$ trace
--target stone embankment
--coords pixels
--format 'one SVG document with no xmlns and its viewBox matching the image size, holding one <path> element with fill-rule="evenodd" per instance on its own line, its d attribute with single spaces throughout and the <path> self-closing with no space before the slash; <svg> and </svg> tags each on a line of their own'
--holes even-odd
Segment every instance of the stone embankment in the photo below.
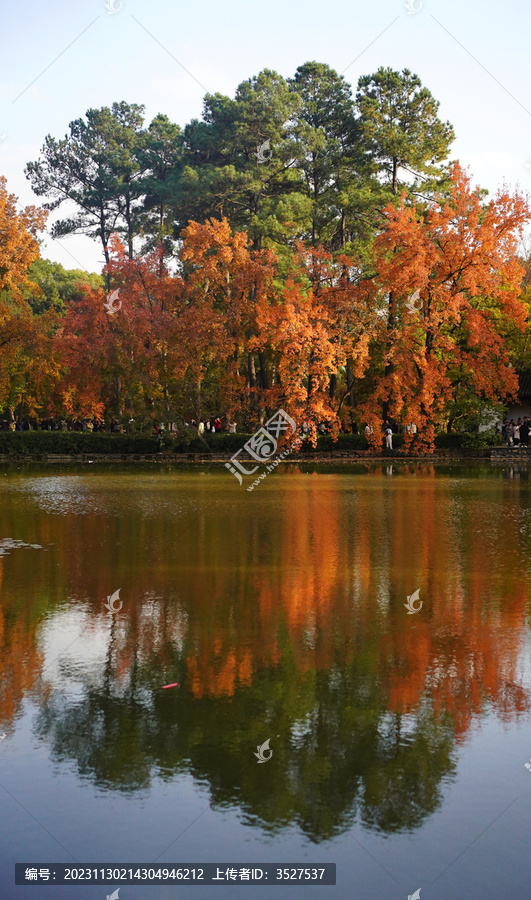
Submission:
<svg viewBox="0 0 531 900">
<path fill-rule="evenodd" d="M 401 450 L 379 452 L 373 451 L 340 450 L 322 451 L 317 450 L 293 455 L 283 462 L 301 464 L 308 462 L 371 462 L 383 460 L 406 461 L 426 460 L 435 462 L 442 460 L 486 460 L 504 462 L 517 460 L 522 463 L 531 459 L 531 448 L 516 448 L 498 447 L 490 449 L 437 449 L 431 454 L 407 454 Z M 111 463 L 115 464 L 153 462 L 168 465 L 178 465 L 194 463 L 225 463 L 231 459 L 232 453 L 175 453 L 166 451 L 162 453 L 132 454 L 62 454 L 16 455 L 0 454 L 0 463 L 46 463 L 57 464 L 80 463 Z"/>
</svg>

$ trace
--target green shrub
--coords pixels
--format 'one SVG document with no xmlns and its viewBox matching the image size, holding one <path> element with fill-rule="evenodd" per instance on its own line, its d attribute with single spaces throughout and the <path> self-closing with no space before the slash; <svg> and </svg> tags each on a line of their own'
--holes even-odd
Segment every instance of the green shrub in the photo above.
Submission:
<svg viewBox="0 0 531 900">
<path fill-rule="evenodd" d="M 502 436 L 495 431 L 486 431 L 481 433 L 475 432 L 452 432 L 448 433 L 444 432 L 435 436 L 435 447 L 442 449 L 486 449 L 500 445 L 504 443 Z"/>
<path fill-rule="evenodd" d="M 480 449 L 486 449 L 500 445 L 504 443 L 503 437 L 495 431 L 486 431 L 479 433 L 463 433 L 463 448 Z"/>
<path fill-rule="evenodd" d="M 174 440 L 169 442 L 175 453 L 183 453 L 187 452 L 208 454 L 208 452 L 217 453 L 234 453 L 241 449 L 245 443 L 252 435 L 248 434 L 219 433 L 213 434 L 205 432 L 202 439 L 191 431 L 189 431 Z"/>
<path fill-rule="evenodd" d="M 455 432 L 441 432 L 435 436 L 435 447 L 441 449 L 459 449 L 462 445 L 462 434 Z"/>
<path fill-rule="evenodd" d="M 318 436 L 316 449 L 307 440 L 301 446 L 301 451 L 308 453 L 319 451 L 324 452 L 338 450 L 364 450 L 368 448 L 364 435 L 354 434 L 340 434 L 336 443 L 331 436 L 327 434 Z M 206 442 L 214 453 L 234 453 L 243 448 L 244 444 L 251 438 L 251 434 L 241 434 L 220 433 L 212 435 L 204 435 Z M 205 448 L 197 438 L 191 442 L 190 449 L 199 452 Z M 395 434 L 394 438 L 402 439 L 403 444 L 403 436 Z M 295 435 L 289 437 L 294 440 Z M 177 446 L 175 451 L 179 452 Z"/>
<path fill-rule="evenodd" d="M 53 454 L 75 455 L 108 454 L 117 455 L 156 454 L 158 450 L 157 436 L 81 432 L 41 431 L 8 432 L 0 431 L 0 454 L 34 456 Z M 196 453 L 201 454 L 216 453 L 233 454 L 242 448 L 252 435 L 224 433 L 204 435 L 204 441 L 191 431 L 175 438 L 164 432 L 164 447 L 172 450 L 176 453 Z M 435 447 L 450 449 L 486 449 L 503 443 L 502 436 L 490 431 L 481 433 L 460 432 L 438 434 L 435 439 Z M 335 443 L 330 435 L 318 435 L 316 449 L 306 440 L 301 445 L 300 450 L 302 454 L 317 452 L 344 451 L 365 451 L 368 447 L 364 434 L 340 434 Z M 393 434 L 393 450 L 403 448 L 405 439 L 404 434 Z"/>
<path fill-rule="evenodd" d="M 364 434 L 340 434 L 336 442 L 334 442 L 331 435 L 327 434 L 323 435 L 319 435 L 317 439 L 317 445 L 315 449 L 307 439 L 301 447 L 302 453 L 338 451 L 360 450 L 366 450 L 368 446 Z"/>
<path fill-rule="evenodd" d="M 237 452 L 253 435 L 241 433 L 242 434 L 220 433 L 213 434 L 205 434 L 204 436 L 209 446 L 214 453 L 228 452 L 233 453 Z"/>
<path fill-rule="evenodd" d="M 82 454 L 149 454 L 157 452 L 157 438 L 140 435 L 134 435 L 81 432 L 41 431 L 6 432 L 0 430 L 0 453 L 12 455 L 36 455 L 59 454 L 71 455 Z"/>
<path fill-rule="evenodd" d="M 341 451 L 366 451 L 368 447 L 364 434 L 340 434 L 335 442 L 330 434 L 318 435 L 316 448 L 306 439 L 299 450 L 303 453 Z M 240 433 L 234 434 L 223 432 L 215 434 L 204 433 L 204 440 L 213 453 L 228 453 L 233 454 L 244 447 L 245 443 L 251 438 L 253 434 Z M 204 444 L 199 437 L 194 437 L 192 433 L 188 433 L 182 438 L 178 438 L 171 442 L 174 452 L 179 453 L 187 452 L 202 453 L 208 452 Z M 393 434 L 393 450 L 404 446 L 404 434 Z"/>
</svg>

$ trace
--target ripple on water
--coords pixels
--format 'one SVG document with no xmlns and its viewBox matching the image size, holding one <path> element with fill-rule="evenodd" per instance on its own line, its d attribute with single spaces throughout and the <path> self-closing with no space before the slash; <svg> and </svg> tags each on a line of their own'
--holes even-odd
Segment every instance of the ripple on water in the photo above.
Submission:
<svg viewBox="0 0 531 900">
<path fill-rule="evenodd" d="M 18 491 L 31 495 L 41 509 L 50 513 L 66 515 L 72 513 L 80 515 L 85 515 L 101 511 L 100 506 L 96 498 L 96 493 L 89 488 L 82 477 L 74 476 L 54 476 L 29 479 L 26 483 L 17 486 Z"/>
<path fill-rule="evenodd" d="M 7 555 L 12 549 L 26 548 L 39 549 L 43 549 L 41 544 L 31 544 L 27 543 L 22 540 L 18 540 L 11 538 L 0 539 L 0 557 Z"/>
<path fill-rule="evenodd" d="M 157 518 L 163 515 L 179 517 L 191 512 L 196 512 L 202 504 L 209 507 L 213 504 L 210 498 L 197 501 L 191 498 L 168 496 L 166 486 L 162 483 L 153 482 L 147 495 L 145 491 L 146 487 L 146 480 L 137 478 L 133 479 L 119 478 L 118 482 L 107 480 L 103 490 L 101 482 L 89 481 L 85 476 L 60 475 L 55 476 L 31 478 L 14 486 L 13 490 L 30 496 L 40 509 L 51 514 L 66 515 L 72 514 L 82 516 L 98 514 L 111 514 L 117 512 L 121 515 L 141 514 L 145 518 Z"/>
</svg>

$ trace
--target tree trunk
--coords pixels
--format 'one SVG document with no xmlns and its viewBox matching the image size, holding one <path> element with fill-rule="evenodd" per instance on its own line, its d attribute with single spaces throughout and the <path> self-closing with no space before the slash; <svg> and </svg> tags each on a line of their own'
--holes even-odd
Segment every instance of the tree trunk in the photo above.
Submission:
<svg viewBox="0 0 531 900">
<path fill-rule="evenodd" d="M 390 345 L 390 332 L 394 329 L 396 316 L 396 299 L 392 290 L 389 295 L 389 304 L 387 324 L 386 353 L 389 349 Z M 392 189 L 394 194 L 397 194 L 397 182 L 398 160 L 395 156 L 392 162 L 393 167 L 392 178 Z M 389 413 L 389 401 L 385 400 L 382 404 L 382 416 L 384 422 L 388 421 Z M 394 370 L 393 364 L 386 362 L 385 369 L 385 375 L 386 379 L 391 375 Z"/>
<path fill-rule="evenodd" d="M 256 387 L 256 372 L 255 365 L 254 354 L 248 352 L 248 361 L 247 359 L 248 367 L 248 378 L 249 388 L 252 389 Z"/>
<path fill-rule="evenodd" d="M 390 334 L 395 327 L 396 313 L 396 299 L 393 291 L 391 291 L 389 295 L 389 305 L 387 321 L 386 355 L 389 350 L 391 341 Z M 389 414 L 389 400 L 384 400 L 382 404 L 382 416 L 384 422 L 388 420 Z M 392 363 L 386 363 L 384 372 L 386 379 L 393 373 L 394 367 Z"/>
<path fill-rule="evenodd" d="M 202 393 L 201 386 L 202 383 L 201 378 L 199 378 L 196 385 L 195 408 L 195 417 L 198 424 L 201 420 L 201 397 Z"/>
<path fill-rule="evenodd" d="M 348 359 L 347 364 L 346 370 L 347 376 L 347 386 L 349 390 L 349 400 L 351 424 L 354 431 L 355 420 L 354 413 L 354 390 L 353 367 L 352 360 Z"/>
<path fill-rule="evenodd" d="M 165 205 L 161 204 L 160 209 L 160 219 L 159 238 L 160 248 L 159 271 L 159 276 L 161 279 L 163 275 L 164 263 L 164 244 L 163 235 L 164 213 L 164 206 Z"/>
<path fill-rule="evenodd" d="M 308 400 L 310 399 L 313 387 L 312 369 L 315 357 L 315 351 L 312 349 L 309 356 L 309 370 L 308 381 L 307 396 Z"/>
<path fill-rule="evenodd" d="M 262 390 L 267 390 L 269 386 L 268 376 L 265 355 L 261 350 L 258 355 L 260 372 L 260 384 Z"/>
<path fill-rule="evenodd" d="M 108 267 L 110 262 L 110 258 L 106 236 L 105 226 L 105 222 L 103 212 L 100 212 L 100 237 L 102 244 L 103 252 L 106 265 Z M 107 271 L 105 277 L 107 291 L 111 290 L 110 289 L 110 274 L 108 270 Z"/>
<path fill-rule="evenodd" d="M 389 295 L 389 303 L 387 327 L 386 354 L 390 346 L 390 339 L 389 334 L 394 327 L 396 314 L 396 302 L 392 290 Z M 397 157 L 393 157 L 392 162 L 392 190 L 395 195 L 398 191 L 398 181 L 397 177 L 399 161 Z M 389 401 L 385 400 L 382 404 L 382 415 L 384 423 L 388 420 L 389 412 Z M 391 364 L 386 363 L 384 373 L 386 378 L 392 374 L 394 366 Z"/>
<path fill-rule="evenodd" d="M 126 201 L 126 218 L 127 230 L 128 252 L 128 256 L 131 261 L 133 258 L 133 238 L 131 216 L 131 206 L 130 195 L 129 191 L 130 187 L 129 184 L 127 188 Z"/>
<path fill-rule="evenodd" d="M 114 381 L 114 387 L 116 403 L 116 413 L 117 417 L 121 417 L 121 398 L 120 394 L 121 390 L 121 380 L 120 376 L 115 376 Z"/>
<path fill-rule="evenodd" d="M 337 381 L 337 374 L 333 373 L 330 377 L 329 392 L 330 400 L 334 400 L 336 395 Z"/>
</svg>

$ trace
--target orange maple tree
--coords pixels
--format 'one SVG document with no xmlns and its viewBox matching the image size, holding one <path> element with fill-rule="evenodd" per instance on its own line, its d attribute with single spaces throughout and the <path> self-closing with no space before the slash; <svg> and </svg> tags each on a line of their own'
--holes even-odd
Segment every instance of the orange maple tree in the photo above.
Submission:
<svg viewBox="0 0 531 900">
<path fill-rule="evenodd" d="M 344 254 L 334 260 L 332 254 L 320 248 L 306 249 L 299 243 L 294 249 L 292 270 L 284 286 L 266 303 L 262 302 L 257 311 L 258 334 L 251 343 L 252 349 L 267 350 L 278 378 L 263 396 L 270 409 L 284 406 L 300 424 L 305 421 L 314 440 L 319 422 L 327 421 L 332 434 L 337 434 L 341 423 L 336 395 L 331 385 L 337 383 L 337 374 L 350 366 L 354 377 L 361 377 L 368 365 L 370 340 L 377 323 L 375 309 L 368 304 L 368 291 L 360 290 L 351 276 L 354 266 L 353 260 Z"/>
<path fill-rule="evenodd" d="M 176 399 L 188 392 L 188 402 L 200 406 L 201 383 L 208 373 L 215 369 L 220 405 L 227 413 L 244 402 L 246 378 L 242 375 L 250 338 L 256 331 L 255 310 L 271 290 L 274 256 L 266 251 L 250 251 L 245 233 L 232 234 L 227 221 L 212 220 L 204 225 L 192 223 L 184 231 L 180 260 L 182 272 L 171 274 L 158 248 L 140 259 L 129 259 L 120 240 L 115 235 L 110 242 L 110 262 L 106 268 L 113 289 L 119 292 L 111 302 L 104 292 L 86 289 L 83 301 L 71 304 L 61 334 L 61 346 L 67 374 L 59 390 L 67 412 L 87 415 L 100 414 L 109 400 L 110 385 L 114 385 L 116 405 L 119 409 L 119 385 L 124 396 L 160 415 L 177 416 Z"/>
<path fill-rule="evenodd" d="M 487 204 L 482 203 L 480 191 L 472 188 L 469 176 L 457 165 L 453 166 L 450 198 L 419 207 L 407 204 L 404 196 L 398 206 L 385 209 L 386 225 L 374 244 L 376 277 L 363 285 L 382 310 L 374 346 L 382 368 L 375 375 L 372 391 L 357 411 L 374 427 L 373 444 L 380 442 L 384 403 L 395 422 L 416 422 L 421 443 L 432 447 L 436 424 L 443 422 L 447 402 L 458 398 L 460 391 L 470 390 L 484 399 L 493 401 L 517 391 L 517 377 L 511 368 L 504 333 L 508 323 L 524 331 L 527 311 L 519 296 L 523 270 L 516 257 L 517 244 L 531 213 L 526 199 L 503 189 Z"/>
<path fill-rule="evenodd" d="M 16 402 L 23 398 L 25 402 L 25 409 L 32 414 L 48 394 L 58 374 L 53 343 L 53 336 L 55 317 L 52 310 L 41 316 L 34 316 L 31 308 L 23 297 L 23 288 L 30 288 L 37 294 L 41 291 L 28 276 L 29 265 L 40 256 L 37 234 L 44 229 L 47 211 L 30 206 L 18 212 L 16 196 L 7 192 L 7 180 L 0 176 L 0 407 L 9 406 L 13 408 Z"/>
</svg>

